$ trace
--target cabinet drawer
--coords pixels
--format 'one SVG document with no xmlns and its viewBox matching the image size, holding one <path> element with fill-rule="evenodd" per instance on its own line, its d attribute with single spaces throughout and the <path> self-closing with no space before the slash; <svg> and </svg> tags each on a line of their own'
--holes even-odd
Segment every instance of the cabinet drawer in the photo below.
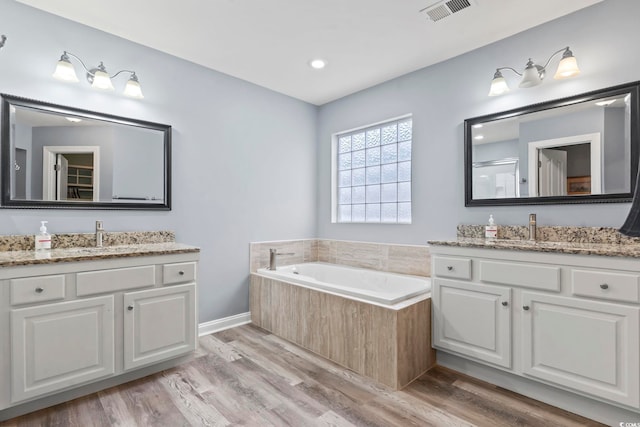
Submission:
<svg viewBox="0 0 640 427">
<path fill-rule="evenodd" d="M 480 281 L 487 282 L 544 290 L 555 291 L 560 291 L 560 267 L 521 263 L 484 261 L 480 261 Z"/>
<path fill-rule="evenodd" d="M 585 270 L 572 270 L 572 293 L 576 295 L 599 298 L 600 299 L 622 301 L 636 303 L 640 303 L 639 284 L 639 276 L 632 274 L 593 271 Z"/>
<path fill-rule="evenodd" d="M 124 290 L 152 286 L 156 284 L 154 265 L 135 267 L 77 273 L 77 296 L 84 296 L 102 293 L 115 292 L 120 290 Z"/>
<path fill-rule="evenodd" d="M 435 276 L 463 279 L 471 279 L 471 259 L 465 258 L 439 257 L 434 257 L 434 272 Z"/>
<path fill-rule="evenodd" d="M 184 263 L 166 264 L 163 267 L 163 285 L 194 281 L 196 278 L 196 264 L 193 262 Z"/>
<path fill-rule="evenodd" d="M 11 305 L 16 305 L 43 302 L 62 299 L 65 298 L 65 275 L 56 275 L 54 276 L 44 276 L 16 279 L 10 280 L 11 301 Z"/>
</svg>

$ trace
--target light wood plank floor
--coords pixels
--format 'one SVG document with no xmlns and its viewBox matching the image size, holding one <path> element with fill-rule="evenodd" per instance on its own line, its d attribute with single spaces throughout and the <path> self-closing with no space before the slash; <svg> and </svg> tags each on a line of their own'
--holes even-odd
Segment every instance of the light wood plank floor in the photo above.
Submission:
<svg viewBox="0 0 640 427">
<path fill-rule="evenodd" d="M 247 325 L 200 338 L 200 347 L 194 360 L 179 367 L 136 381 L 2 423 L 0 426 L 155 426 L 216 426 L 235 425 L 258 426 L 507 426 L 597 426 L 601 424 L 440 367 L 434 368 L 402 391 L 395 391 L 358 375 L 253 326 Z"/>
</svg>

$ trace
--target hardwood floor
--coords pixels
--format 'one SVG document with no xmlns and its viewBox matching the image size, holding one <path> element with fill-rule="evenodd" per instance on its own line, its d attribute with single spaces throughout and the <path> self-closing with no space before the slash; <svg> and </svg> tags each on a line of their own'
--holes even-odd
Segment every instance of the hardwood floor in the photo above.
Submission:
<svg viewBox="0 0 640 427">
<path fill-rule="evenodd" d="M 235 425 L 258 426 L 461 426 L 597 426 L 601 424 L 437 366 L 402 391 L 395 391 L 350 371 L 251 325 L 247 325 L 200 338 L 200 347 L 194 360 L 181 366 L 152 376 L 1 423 L 1 427 L 16 426 L 168 426 L 220 426 Z"/>
</svg>

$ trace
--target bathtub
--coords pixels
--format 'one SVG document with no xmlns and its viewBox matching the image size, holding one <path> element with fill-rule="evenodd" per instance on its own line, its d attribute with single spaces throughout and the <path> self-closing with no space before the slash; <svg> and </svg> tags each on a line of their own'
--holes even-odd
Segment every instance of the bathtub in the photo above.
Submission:
<svg viewBox="0 0 640 427">
<path fill-rule="evenodd" d="M 429 293 L 431 289 L 430 278 L 377 271 L 373 270 L 318 262 L 312 262 L 280 267 L 275 271 L 264 268 L 258 270 L 257 273 L 266 277 L 350 297 L 354 297 L 362 300 L 390 306 L 423 294 Z"/>
</svg>

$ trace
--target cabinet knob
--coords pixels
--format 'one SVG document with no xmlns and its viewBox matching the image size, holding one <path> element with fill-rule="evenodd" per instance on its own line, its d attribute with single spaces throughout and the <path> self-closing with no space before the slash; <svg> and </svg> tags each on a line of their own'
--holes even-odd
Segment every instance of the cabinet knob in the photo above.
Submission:
<svg viewBox="0 0 640 427">
<path fill-rule="evenodd" d="M 527 311 L 531 308 L 530 307 L 526 305 L 522 307 L 524 308 L 523 309 L 526 311 Z"/>
<path fill-rule="evenodd" d="M 35 287 L 35 292 L 37 293 L 41 293 L 45 290 L 41 287 L 37 287 L 36 289 Z"/>
<path fill-rule="evenodd" d="M 506 306 L 504 307 L 508 306 L 508 302 L 506 301 L 502 301 L 502 306 Z"/>
<path fill-rule="evenodd" d="M 603 284 L 601 284 L 600 287 L 601 289 L 605 290 L 609 288 L 609 285 L 605 283 Z"/>
<path fill-rule="evenodd" d="M 453 266 L 447 266 L 447 270 L 450 271 L 454 270 L 453 269 Z"/>
<path fill-rule="evenodd" d="M 184 271 L 180 271 L 177 273 L 181 276 L 182 276 L 186 273 Z"/>
<path fill-rule="evenodd" d="M 134 307 L 133 305 L 130 305 L 126 308 L 130 311 L 133 311 Z"/>
</svg>

